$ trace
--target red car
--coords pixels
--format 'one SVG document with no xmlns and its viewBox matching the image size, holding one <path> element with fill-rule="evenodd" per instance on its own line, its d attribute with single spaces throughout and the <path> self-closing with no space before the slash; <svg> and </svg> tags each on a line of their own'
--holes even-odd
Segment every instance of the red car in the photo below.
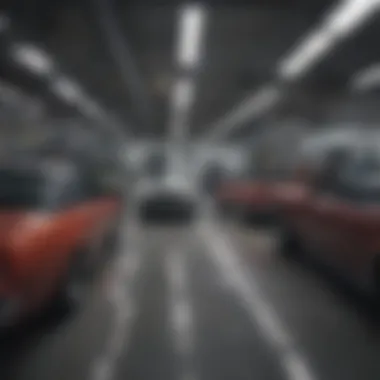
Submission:
<svg viewBox="0 0 380 380">
<path fill-rule="evenodd" d="M 220 208 L 227 214 L 235 214 L 244 221 L 253 222 L 257 224 L 271 224 L 276 219 L 277 205 L 276 187 L 277 182 L 272 180 L 266 180 L 253 179 L 249 180 L 231 180 L 222 184 L 219 188 L 216 198 Z"/>
<path fill-rule="evenodd" d="M 33 168 L 0 168 L 0 328 L 16 325 L 46 308 L 53 300 L 59 298 L 62 302 L 79 303 L 98 268 L 111 248 L 108 244 L 117 237 L 117 230 L 122 210 L 121 196 L 111 190 L 102 176 L 89 169 L 68 160 L 60 160 L 60 162 L 40 163 Z"/>
<path fill-rule="evenodd" d="M 317 172 L 299 178 L 287 187 L 286 191 L 277 191 L 278 200 L 281 205 L 281 210 L 283 226 L 281 242 L 283 252 L 289 255 L 298 255 L 303 252 L 314 256 L 335 269 L 341 274 L 368 290 L 380 292 L 380 154 L 374 150 L 372 151 L 364 149 L 338 149 L 330 153 Z"/>
</svg>

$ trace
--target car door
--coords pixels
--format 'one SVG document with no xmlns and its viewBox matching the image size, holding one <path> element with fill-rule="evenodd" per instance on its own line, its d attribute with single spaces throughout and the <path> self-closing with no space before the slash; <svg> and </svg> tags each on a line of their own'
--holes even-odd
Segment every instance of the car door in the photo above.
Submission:
<svg viewBox="0 0 380 380">
<path fill-rule="evenodd" d="M 342 170 L 342 186 L 340 187 L 339 198 L 341 206 L 340 212 L 341 221 L 336 225 L 337 233 L 337 237 L 336 241 L 339 242 L 339 249 L 337 253 L 340 264 L 346 271 L 352 274 L 360 272 L 368 263 L 371 259 L 374 250 L 378 244 L 378 233 L 380 226 L 379 209 L 378 207 L 380 199 L 380 160 L 377 150 L 364 149 L 359 152 L 348 166 Z"/>
<path fill-rule="evenodd" d="M 368 202 L 372 203 L 368 197 L 369 193 L 365 183 L 368 178 L 379 172 L 380 166 L 367 159 L 368 152 L 355 152 L 346 161 L 342 162 L 335 176 L 329 183 L 329 187 L 323 190 L 319 198 L 315 203 L 313 211 L 320 239 L 323 245 L 323 250 L 320 254 L 328 261 L 339 267 L 346 273 L 354 273 L 360 263 L 360 258 L 365 256 L 364 245 L 369 238 L 368 231 L 370 209 Z"/>
<path fill-rule="evenodd" d="M 350 211 L 348 206 L 342 199 L 340 192 L 344 187 L 341 180 L 340 173 L 341 169 L 351 160 L 351 152 L 344 150 L 336 150 L 329 155 L 326 159 L 315 182 L 313 194 L 309 199 L 309 202 L 306 208 L 306 217 L 304 229 L 306 239 L 308 239 L 310 251 L 315 253 L 324 260 L 335 263 L 339 261 L 342 248 L 346 241 L 344 234 L 347 223 L 347 217 Z"/>
<path fill-rule="evenodd" d="M 341 259 L 342 249 L 345 242 L 345 225 L 347 225 L 347 206 L 339 199 L 339 195 L 333 191 L 326 190 L 317 193 L 310 204 L 309 211 L 309 227 L 312 240 L 315 246 L 315 252 L 325 261 L 337 264 Z"/>
</svg>

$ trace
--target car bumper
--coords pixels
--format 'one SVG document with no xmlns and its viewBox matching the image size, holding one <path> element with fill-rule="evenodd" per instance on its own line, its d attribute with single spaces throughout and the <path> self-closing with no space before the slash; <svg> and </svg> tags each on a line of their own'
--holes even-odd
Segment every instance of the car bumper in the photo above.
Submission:
<svg viewBox="0 0 380 380">
<path fill-rule="evenodd" d="M 195 211 L 195 203 L 193 200 L 185 198 L 159 197 L 143 200 L 139 206 L 139 213 L 141 218 L 145 221 L 169 222 L 174 221 L 189 221 L 194 217 Z"/>
</svg>

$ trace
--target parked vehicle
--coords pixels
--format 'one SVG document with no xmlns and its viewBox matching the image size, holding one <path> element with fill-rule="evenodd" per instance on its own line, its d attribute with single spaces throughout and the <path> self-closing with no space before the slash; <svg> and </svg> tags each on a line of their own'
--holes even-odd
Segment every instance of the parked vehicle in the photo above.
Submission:
<svg viewBox="0 0 380 380">
<path fill-rule="evenodd" d="M 226 182 L 222 184 L 218 192 L 217 199 L 219 206 L 225 214 L 233 215 L 245 222 L 253 222 L 256 224 L 266 224 L 272 222 L 275 215 L 276 207 L 273 191 L 272 182 L 258 179 L 252 179 L 250 180 L 235 180 Z"/>
<path fill-rule="evenodd" d="M 158 178 L 147 177 L 140 180 L 136 186 L 136 199 L 138 204 L 139 212 L 142 221 L 147 222 L 191 222 L 195 216 L 197 206 L 199 201 L 194 187 L 186 176 L 174 173 L 170 173 Z"/>
<path fill-rule="evenodd" d="M 329 152 L 322 161 L 319 168 L 297 178 L 293 183 L 288 185 L 288 191 L 285 196 L 283 191 L 280 199 L 283 224 L 281 242 L 282 252 L 288 255 L 298 255 L 307 253 L 333 268 L 341 275 L 353 281 L 362 288 L 373 291 L 380 295 L 380 156 L 377 149 L 344 147 L 339 147 Z"/>
<path fill-rule="evenodd" d="M 0 327 L 4 328 L 21 323 L 45 310 L 54 301 L 59 301 L 71 306 L 79 305 L 84 299 L 96 274 L 115 247 L 122 210 L 122 196 L 120 190 L 112 184 L 98 166 L 62 157 L 46 157 L 27 166 L 20 165 L 0 168 Z M 107 170 L 108 175 L 113 172 Z"/>
<path fill-rule="evenodd" d="M 276 224 L 278 217 L 277 193 L 278 187 L 282 185 L 286 179 L 287 173 L 271 170 L 272 171 L 260 170 L 254 164 L 249 166 L 244 174 L 237 177 L 224 180 L 219 187 L 216 197 L 217 203 L 219 208 L 224 215 L 232 216 L 246 223 L 268 227 Z"/>
</svg>

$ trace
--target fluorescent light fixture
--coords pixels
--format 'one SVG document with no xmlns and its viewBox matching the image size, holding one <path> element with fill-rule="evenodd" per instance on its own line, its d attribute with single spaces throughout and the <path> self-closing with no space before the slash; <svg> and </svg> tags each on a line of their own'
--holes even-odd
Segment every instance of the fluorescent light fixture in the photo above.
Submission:
<svg viewBox="0 0 380 380">
<path fill-rule="evenodd" d="M 172 108 L 179 110 L 184 110 L 184 111 L 188 110 L 193 102 L 194 98 L 195 89 L 194 80 L 187 78 L 182 78 L 176 81 L 173 89 L 172 100 Z"/>
<path fill-rule="evenodd" d="M 380 4 L 380 0 L 345 0 L 338 4 L 327 16 L 323 27 L 338 37 L 342 36 L 344 37 L 355 30 L 362 25 L 379 10 Z"/>
<path fill-rule="evenodd" d="M 313 67 L 316 63 L 324 58 L 335 46 L 339 41 L 345 38 L 361 26 L 380 10 L 380 0 L 342 0 L 332 11 L 328 12 L 320 26 L 304 39 L 302 43 L 291 52 L 290 55 L 280 62 L 278 71 L 281 78 L 287 80 L 293 80 L 297 79 Z"/>
<path fill-rule="evenodd" d="M 191 69 L 197 66 L 200 60 L 204 26 L 206 17 L 205 8 L 199 4 L 185 5 L 180 11 L 178 47 L 177 54 L 177 60 L 180 67 L 187 69 Z"/>
<path fill-rule="evenodd" d="M 183 69 L 193 69 L 197 67 L 200 61 L 204 27 L 206 16 L 205 8 L 198 4 L 192 4 L 181 7 L 180 11 L 179 20 L 179 31 L 177 51 L 177 63 Z M 188 115 L 194 101 L 195 85 L 193 78 L 179 78 L 174 84 L 172 91 L 171 106 L 171 113 L 169 123 L 170 136 L 175 140 L 183 139 L 186 136 L 188 127 Z"/>
<path fill-rule="evenodd" d="M 85 98 L 82 99 L 80 106 L 80 110 L 89 117 L 99 121 L 100 120 L 104 119 L 104 116 L 99 105 L 93 101 L 89 99 Z"/>
<path fill-rule="evenodd" d="M 80 102 L 83 97 L 82 91 L 78 85 L 67 78 L 62 77 L 54 80 L 51 87 L 53 92 L 60 98 L 69 104 L 76 105 Z"/>
<path fill-rule="evenodd" d="M 277 86 L 271 85 L 266 85 L 259 90 L 249 101 L 251 108 L 248 112 L 252 112 L 256 113 L 265 111 L 275 103 L 280 97 L 280 92 Z"/>
<path fill-rule="evenodd" d="M 180 138 L 181 138 L 186 135 L 187 129 L 187 113 L 182 110 L 174 109 L 173 109 L 171 113 L 169 122 L 170 138 L 175 141 Z"/>
<path fill-rule="evenodd" d="M 327 53 L 332 49 L 334 42 L 330 35 L 325 31 L 316 30 L 310 35 L 286 58 L 280 63 L 279 70 L 279 74 L 282 79 L 288 80 L 292 80 L 296 79 L 304 74 Z"/>
<path fill-rule="evenodd" d="M 117 129 L 119 129 L 113 121 L 105 113 L 98 104 L 86 95 L 77 83 L 68 78 L 63 76 L 57 78 L 53 81 L 51 85 L 51 89 L 55 95 L 56 95 L 65 102 L 65 103 L 76 107 L 81 114 L 100 123 L 106 124 L 110 127 L 115 127 L 117 133 Z"/>
<path fill-rule="evenodd" d="M 377 63 L 370 66 L 354 75 L 352 79 L 351 86 L 354 91 L 367 91 L 371 89 L 380 85 L 380 63 Z"/>
<path fill-rule="evenodd" d="M 281 96 L 280 90 L 274 85 L 270 84 L 264 86 L 251 96 L 247 98 L 229 114 L 222 119 L 217 123 L 208 128 L 211 132 L 207 134 L 206 138 L 211 139 L 223 137 L 242 124 L 256 117 L 260 116 L 267 111 L 278 102 Z"/>
<path fill-rule="evenodd" d="M 272 85 L 266 85 L 260 89 L 250 97 L 246 98 L 240 106 L 232 116 L 228 120 L 230 125 L 237 125 L 241 124 L 250 119 L 259 116 L 273 106 L 275 102 L 279 99 L 280 95 L 280 91 L 276 86 Z M 229 128 L 226 129 L 229 131 Z"/>
<path fill-rule="evenodd" d="M 52 71 L 53 67 L 53 63 L 51 59 L 48 54 L 37 47 L 33 45 L 23 44 L 16 44 L 12 49 L 11 53 L 13 58 L 17 63 L 25 68 L 31 72 L 38 75 L 48 75 Z"/>
<path fill-rule="evenodd" d="M 195 84 L 193 79 L 189 78 L 179 78 L 175 83 L 172 91 L 171 108 L 170 122 L 169 126 L 170 130 L 170 134 L 172 138 L 180 138 L 185 136 L 187 132 L 187 122 L 188 116 L 194 100 L 195 88 Z"/>
</svg>

